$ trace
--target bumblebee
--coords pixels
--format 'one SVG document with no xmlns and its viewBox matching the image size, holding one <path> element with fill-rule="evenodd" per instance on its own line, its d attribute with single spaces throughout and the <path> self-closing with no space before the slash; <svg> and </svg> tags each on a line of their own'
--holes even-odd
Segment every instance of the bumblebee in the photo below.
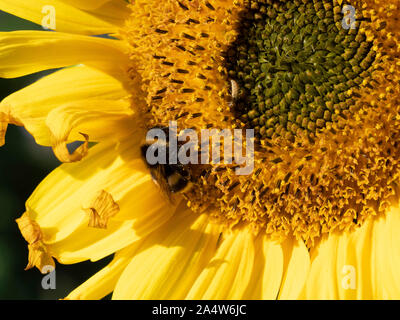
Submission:
<svg viewBox="0 0 400 320">
<path fill-rule="evenodd" d="M 164 131 L 166 136 L 166 140 L 160 139 L 156 142 L 151 144 L 146 141 L 141 144 L 141 155 L 150 172 L 152 178 L 155 184 L 158 185 L 172 203 L 172 195 L 178 193 L 184 193 L 188 191 L 193 187 L 191 170 L 189 165 L 182 165 L 178 160 L 176 164 L 169 163 L 169 152 L 170 154 L 168 128 L 161 128 L 155 127 L 155 129 L 160 129 Z M 156 144 L 159 146 L 163 146 L 166 153 L 167 164 L 162 164 L 158 163 L 152 164 L 148 162 L 148 153 L 149 149 Z"/>
</svg>

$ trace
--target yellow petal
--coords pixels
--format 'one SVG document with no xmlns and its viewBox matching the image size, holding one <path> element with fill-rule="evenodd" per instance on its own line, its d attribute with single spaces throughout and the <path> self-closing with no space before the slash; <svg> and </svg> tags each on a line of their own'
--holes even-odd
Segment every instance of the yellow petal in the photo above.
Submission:
<svg viewBox="0 0 400 320">
<path fill-rule="evenodd" d="M 110 143 L 101 143 L 90 149 L 88 157 L 78 163 L 62 165 L 51 173 L 38 187 L 28 200 L 26 205 L 27 211 L 32 219 L 38 223 L 43 234 L 43 240 L 51 254 L 62 263 L 74 263 L 88 259 L 98 260 L 142 238 L 159 227 L 169 219 L 175 210 L 162 196 L 159 189 L 154 184 L 141 158 L 138 141 L 139 136 L 132 136 L 127 142 L 123 142 L 117 147 Z M 97 229 L 88 227 L 89 217 L 84 210 L 90 206 L 92 200 L 101 189 L 107 191 L 120 208 L 119 213 L 108 220 L 107 229 Z"/>
<path fill-rule="evenodd" d="M 117 26 L 122 24 L 122 16 L 120 24 L 115 24 L 109 19 L 107 22 L 103 17 L 91 12 L 86 12 L 75 7 L 69 4 L 65 1 L 53 0 L 52 1 L 42 0 L 29 1 L 23 0 L 0 0 L 0 9 L 4 11 L 46 27 L 51 27 L 55 30 L 62 32 L 76 33 L 81 34 L 93 35 L 113 33 L 117 31 Z M 90 9 L 89 5 L 85 8 Z M 116 16 L 115 21 L 119 20 Z M 92 9 L 98 9 L 92 6 Z M 109 14 L 113 14 L 112 10 Z"/>
<path fill-rule="evenodd" d="M 115 2 L 115 0 L 62 0 L 62 2 L 64 2 L 73 6 L 84 10 L 93 10 L 98 8 L 109 2 Z"/>
<path fill-rule="evenodd" d="M 372 227 L 374 223 L 374 219 L 370 219 L 364 223 L 362 227 L 350 233 L 332 234 L 326 239 L 323 240 L 318 247 L 312 250 L 312 262 L 310 271 L 302 297 L 308 299 L 371 299 L 373 295 L 373 291 L 371 279 L 371 262 L 375 263 L 372 255 L 373 249 L 373 244 L 371 240 L 372 231 Z"/>
<path fill-rule="evenodd" d="M 68 108 L 62 107 L 67 101 L 68 106 L 81 106 L 77 113 L 84 116 L 86 111 L 82 104 L 90 105 L 93 112 L 95 102 L 97 112 L 108 115 L 115 111 L 119 118 L 122 112 L 129 112 L 129 104 L 126 100 L 129 96 L 119 81 L 104 73 L 85 66 L 78 66 L 60 70 L 12 94 L 3 100 L 0 104 L 0 143 L 2 134 L 1 127 L 5 130 L 8 122 L 24 126 L 33 136 L 38 144 L 50 146 L 54 143 L 53 136 L 59 137 L 58 141 L 65 141 L 65 125 L 56 119 L 65 117 Z M 100 141 L 102 136 L 110 135 L 110 130 L 104 127 L 100 130 L 88 130 L 88 124 L 86 120 L 86 129 L 91 139 Z M 83 139 L 79 133 L 83 127 L 77 127 L 70 135 L 68 141 Z M 49 123 L 45 123 L 49 113 L 57 109 L 50 117 Z M 88 103 L 91 98 L 93 102 Z"/>
<path fill-rule="evenodd" d="M 113 291 L 122 273 L 125 269 L 142 243 L 142 241 L 139 241 L 116 253 L 111 263 L 110 263 L 104 268 L 89 279 L 69 294 L 65 299 L 72 300 L 96 300 L 101 299 Z"/>
<path fill-rule="evenodd" d="M 100 70 L 121 79 L 125 79 L 126 75 L 126 71 L 129 67 L 129 59 L 125 52 L 125 47 L 122 41 L 56 32 L 34 31 L 17 31 L 13 32 L 0 32 L 0 77 L 9 78 L 22 76 L 44 70 L 80 64 L 84 64 Z"/>
<path fill-rule="evenodd" d="M 114 26 L 123 27 L 126 21 L 130 16 L 132 12 L 130 8 L 128 7 L 128 3 L 124 0 L 116 0 L 108 1 L 99 6 L 94 7 L 89 1 L 67 0 L 71 2 L 76 2 L 76 6 L 84 10 L 88 10 L 90 14 Z M 100 3 L 105 1 L 97 1 Z M 81 2 L 79 5 L 77 2 Z"/>
<path fill-rule="evenodd" d="M 398 274 L 400 260 L 398 255 L 399 247 L 398 227 L 400 226 L 399 210 L 396 206 L 390 210 L 385 217 L 376 218 L 372 217 L 360 228 L 350 234 L 334 234 L 322 242 L 318 250 L 314 252 L 315 257 L 307 283 L 304 297 L 310 299 L 400 299 L 400 278 Z"/>
<path fill-rule="evenodd" d="M 400 209 L 396 206 L 387 212 L 386 216 L 378 219 L 373 223 L 371 259 L 371 269 L 372 285 L 373 299 L 400 299 L 400 277 L 399 273 L 400 267 L 400 246 L 399 242 L 400 238 L 399 234 L 400 218 Z"/>
<path fill-rule="evenodd" d="M 335 235 L 335 240 L 337 244 L 336 270 L 337 278 L 338 298 L 350 300 L 357 299 L 371 299 L 372 295 L 371 278 L 371 254 L 372 244 L 371 240 L 372 224 L 371 218 L 362 227 L 351 233 L 346 233 L 339 235 Z"/>
<path fill-rule="evenodd" d="M 80 161 L 86 154 L 88 140 L 97 142 L 107 140 L 118 140 L 133 134 L 137 125 L 138 119 L 134 119 L 129 101 L 124 100 L 110 101 L 105 100 L 91 99 L 92 100 L 77 101 L 73 103 L 67 103 L 51 111 L 46 118 L 46 125 L 50 129 L 54 153 L 61 162 L 73 162 Z M 67 142 L 73 140 L 82 140 L 75 135 L 78 133 L 84 136 L 86 141 L 83 145 L 83 150 L 77 150 L 71 155 L 67 148 Z"/>
<path fill-rule="evenodd" d="M 330 235 L 327 239 L 323 240 L 318 247 L 313 250 L 312 255 L 312 262 L 311 267 L 303 293 L 305 299 L 310 299 L 314 300 L 323 299 L 338 299 L 337 278 L 337 266 L 336 261 L 338 236 Z"/>
<path fill-rule="evenodd" d="M 400 238 L 399 234 L 400 226 L 400 211 L 398 206 L 395 206 L 387 215 L 386 222 L 388 230 L 388 234 L 387 243 L 390 262 L 393 278 L 392 279 L 394 288 L 396 288 L 396 295 L 393 295 L 393 298 L 399 299 L 400 277 L 398 271 L 400 268 L 400 254 L 398 254 L 400 251 Z"/>
<path fill-rule="evenodd" d="M 243 230 L 227 235 L 222 242 L 215 256 L 208 264 L 194 284 L 186 299 L 240 299 L 243 297 L 252 277 L 255 254 L 255 250 L 254 245 L 255 239 L 252 233 L 248 230 Z"/>
<path fill-rule="evenodd" d="M 310 258 L 309 253 L 305 245 L 302 241 L 298 241 L 294 239 L 289 239 L 283 243 L 283 249 L 285 265 L 285 269 L 279 294 L 279 300 L 289 300 L 298 299 L 303 288 L 304 288 L 310 267 Z"/>
<path fill-rule="evenodd" d="M 219 226 L 210 224 L 208 216 L 205 214 L 198 216 L 189 210 L 180 210 L 167 224 L 149 236 L 143 243 L 119 279 L 114 292 L 113 299 L 184 299 L 197 277 L 215 253 L 219 234 Z"/>
<path fill-rule="evenodd" d="M 265 236 L 258 236 L 255 242 L 255 252 L 256 252 L 253 271 L 251 276 L 251 280 L 247 287 L 247 289 L 242 299 L 251 300 L 273 300 L 277 298 L 282 278 L 283 270 L 283 254 L 281 245 L 270 240 Z"/>
</svg>

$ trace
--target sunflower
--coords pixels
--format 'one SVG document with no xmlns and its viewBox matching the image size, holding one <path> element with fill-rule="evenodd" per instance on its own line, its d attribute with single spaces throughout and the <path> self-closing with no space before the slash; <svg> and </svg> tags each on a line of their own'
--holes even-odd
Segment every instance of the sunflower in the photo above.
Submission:
<svg viewBox="0 0 400 320">
<path fill-rule="evenodd" d="M 134 0 L 52 0 L 56 31 L 21 31 L 0 33 L 0 77 L 10 78 L 50 69 L 58 70 L 4 99 L 0 105 L 0 144 L 4 144 L 7 124 L 24 126 L 40 145 L 51 146 L 62 164 L 40 184 L 26 203 L 26 212 L 16 221 L 29 248 L 28 268 L 36 267 L 40 270 L 55 263 L 72 264 L 87 260 L 96 261 L 114 254 L 112 262 L 68 295 L 67 299 L 100 299 L 111 293 L 117 299 L 373 299 L 400 298 L 400 247 L 399 168 L 400 152 L 400 8 L 397 0 L 372 0 L 343 2 L 335 0 Z M 175 120 L 180 128 L 254 129 L 255 135 L 254 172 L 240 177 L 232 165 L 190 165 L 194 187 L 169 202 L 153 181 L 140 151 L 141 142 L 150 128 L 167 125 Z M 45 17 L 47 1 L 0 0 L 0 9 L 40 24 Z M 74 141 L 81 141 L 81 145 L 71 153 L 67 145 Z"/>
</svg>

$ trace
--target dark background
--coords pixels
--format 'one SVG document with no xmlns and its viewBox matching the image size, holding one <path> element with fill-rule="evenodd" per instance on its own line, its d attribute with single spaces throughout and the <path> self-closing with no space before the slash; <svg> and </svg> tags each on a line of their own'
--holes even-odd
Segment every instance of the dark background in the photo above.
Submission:
<svg viewBox="0 0 400 320">
<path fill-rule="evenodd" d="M 0 299 L 62 299 L 72 290 L 106 265 L 107 261 L 96 263 L 85 262 L 80 264 L 65 266 L 57 264 L 56 271 L 56 290 L 43 290 L 41 284 L 43 276 L 36 268 L 24 272 L 28 257 L 27 244 L 21 235 L 15 222 L 25 211 L 25 201 L 44 177 L 60 164 L 50 149 L 36 144 L 33 139 L 23 128 L 9 125 L 6 137 L 6 145 L 0 148 Z M 22 88 L 49 72 L 48 71 L 15 79 L 0 79 L 0 101 L 13 92 Z M 43 30 L 39 26 L 0 11 L 0 31 L 29 30 Z"/>
</svg>

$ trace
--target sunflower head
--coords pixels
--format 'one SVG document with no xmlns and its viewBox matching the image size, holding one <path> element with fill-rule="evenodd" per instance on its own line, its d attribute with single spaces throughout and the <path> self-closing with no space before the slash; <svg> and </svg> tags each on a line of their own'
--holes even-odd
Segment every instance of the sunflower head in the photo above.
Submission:
<svg viewBox="0 0 400 320">
<path fill-rule="evenodd" d="M 324 234 L 336 231 L 349 231 L 362 224 L 368 216 L 384 213 L 396 191 L 396 181 L 398 177 L 398 135 L 399 65 L 399 41 L 397 33 L 398 14 L 392 4 L 384 17 L 378 4 L 355 1 L 348 5 L 338 1 L 311 0 L 291 1 L 170 1 L 166 3 L 137 1 L 131 5 L 133 14 L 123 35 L 130 45 L 131 55 L 138 63 L 147 97 L 144 112 L 150 126 L 176 120 L 181 128 L 194 128 L 199 131 L 203 128 L 252 128 L 256 135 L 255 169 L 251 175 L 243 177 L 235 175 L 235 168 L 229 165 L 211 166 L 198 170 L 197 182 L 200 187 L 187 194 L 192 210 L 209 210 L 229 227 L 248 225 L 257 232 L 261 231 L 282 240 L 291 233 L 311 245 Z"/>
<path fill-rule="evenodd" d="M 211 297 L 259 296 L 266 282 L 259 283 L 258 276 L 273 282 L 278 293 L 283 278 L 294 281 L 288 273 L 294 267 L 289 260 L 300 252 L 307 255 L 327 238 L 334 239 L 338 235 L 363 235 L 371 220 L 383 218 L 399 198 L 400 120 L 400 8 L 396 1 L 365 0 L 344 2 L 336 0 L 137 0 L 129 2 L 114 0 L 83 4 L 77 0 L 60 5 L 74 7 L 81 20 L 86 22 L 85 34 L 100 34 L 112 26 L 113 40 L 51 32 L 43 46 L 50 52 L 54 41 L 67 50 L 66 57 L 51 63 L 41 61 L 35 33 L 18 40 L 28 42 L 30 59 L 40 59 L 40 67 L 32 64 L 24 72 L 84 64 L 59 71 L 30 87 L 3 100 L 0 111 L 0 144 L 4 143 L 5 131 L 9 123 L 26 126 L 40 144 L 51 145 L 60 161 L 77 163 L 62 169 L 69 173 L 65 183 L 76 183 L 85 193 L 71 192 L 73 211 L 85 212 L 85 216 L 53 215 L 52 208 L 39 200 L 48 192 L 59 200 L 60 208 L 66 200 L 44 184 L 27 203 L 27 212 L 18 222 L 22 232 L 29 244 L 31 255 L 29 266 L 53 263 L 52 256 L 63 262 L 75 262 L 87 256 L 95 260 L 117 251 L 113 267 L 119 272 L 128 265 L 129 256 L 135 256 L 126 269 L 132 271 L 140 265 L 143 278 L 150 275 L 137 261 L 146 261 L 172 247 L 171 264 L 158 273 L 160 280 L 183 256 L 179 248 L 190 248 L 193 255 L 178 266 L 187 281 L 184 286 L 174 280 L 164 285 L 165 291 L 158 296 Z M 171 122 L 177 123 L 177 130 L 191 129 L 198 133 L 205 129 L 255 132 L 253 138 L 233 142 L 242 151 L 254 145 L 254 170 L 246 175 L 237 175 L 238 165 L 230 162 L 186 165 L 195 186 L 183 194 L 184 203 L 172 207 L 161 200 L 145 206 L 144 199 L 155 187 L 140 156 L 140 143 L 150 128 L 166 128 Z M 74 104 L 47 101 L 46 110 L 24 112 L 24 98 L 45 90 L 53 81 L 74 99 Z M 282 262 L 276 269 L 281 278 L 268 279 L 267 257 Z M 131 280 L 125 270 L 117 286 L 118 295 L 123 297 Z M 151 296 L 157 290 L 139 281 L 135 296 Z M 86 141 L 73 155 L 68 152 L 67 143 L 77 139 Z M 21 76 L 20 63 L 0 71 L 9 76 Z M 226 273 L 235 285 L 223 282 L 222 295 L 213 294 Z M 67 245 L 69 237 L 79 239 L 86 232 L 91 235 L 79 244 Z M 74 88 L 75 76 L 92 91 L 87 95 L 84 86 Z M 105 17 L 99 8 L 111 10 L 115 18 Z M 61 20 L 61 28 L 76 31 L 69 23 Z M 66 227 L 54 233 L 50 232 L 52 226 L 61 224 Z M 16 51 L 13 40 L 8 40 L 6 50 Z M 56 182 L 60 170 L 46 180 Z M 97 253 L 98 243 L 104 243 L 106 249 Z M 216 270 L 218 261 L 230 262 Z M 87 239 L 93 236 L 96 240 L 93 247 Z M 89 149 L 89 141 L 101 142 Z M 189 273 L 183 266 L 191 266 L 195 271 Z M 249 267 L 241 263 L 242 259 L 250 261 Z M 81 163 L 87 165 L 83 171 L 78 170 Z M 256 264 L 260 251 L 262 263 Z M 180 235 L 168 233 L 171 228 Z M 220 140 L 213 145 L 221 147 Z"/>
</svg>

